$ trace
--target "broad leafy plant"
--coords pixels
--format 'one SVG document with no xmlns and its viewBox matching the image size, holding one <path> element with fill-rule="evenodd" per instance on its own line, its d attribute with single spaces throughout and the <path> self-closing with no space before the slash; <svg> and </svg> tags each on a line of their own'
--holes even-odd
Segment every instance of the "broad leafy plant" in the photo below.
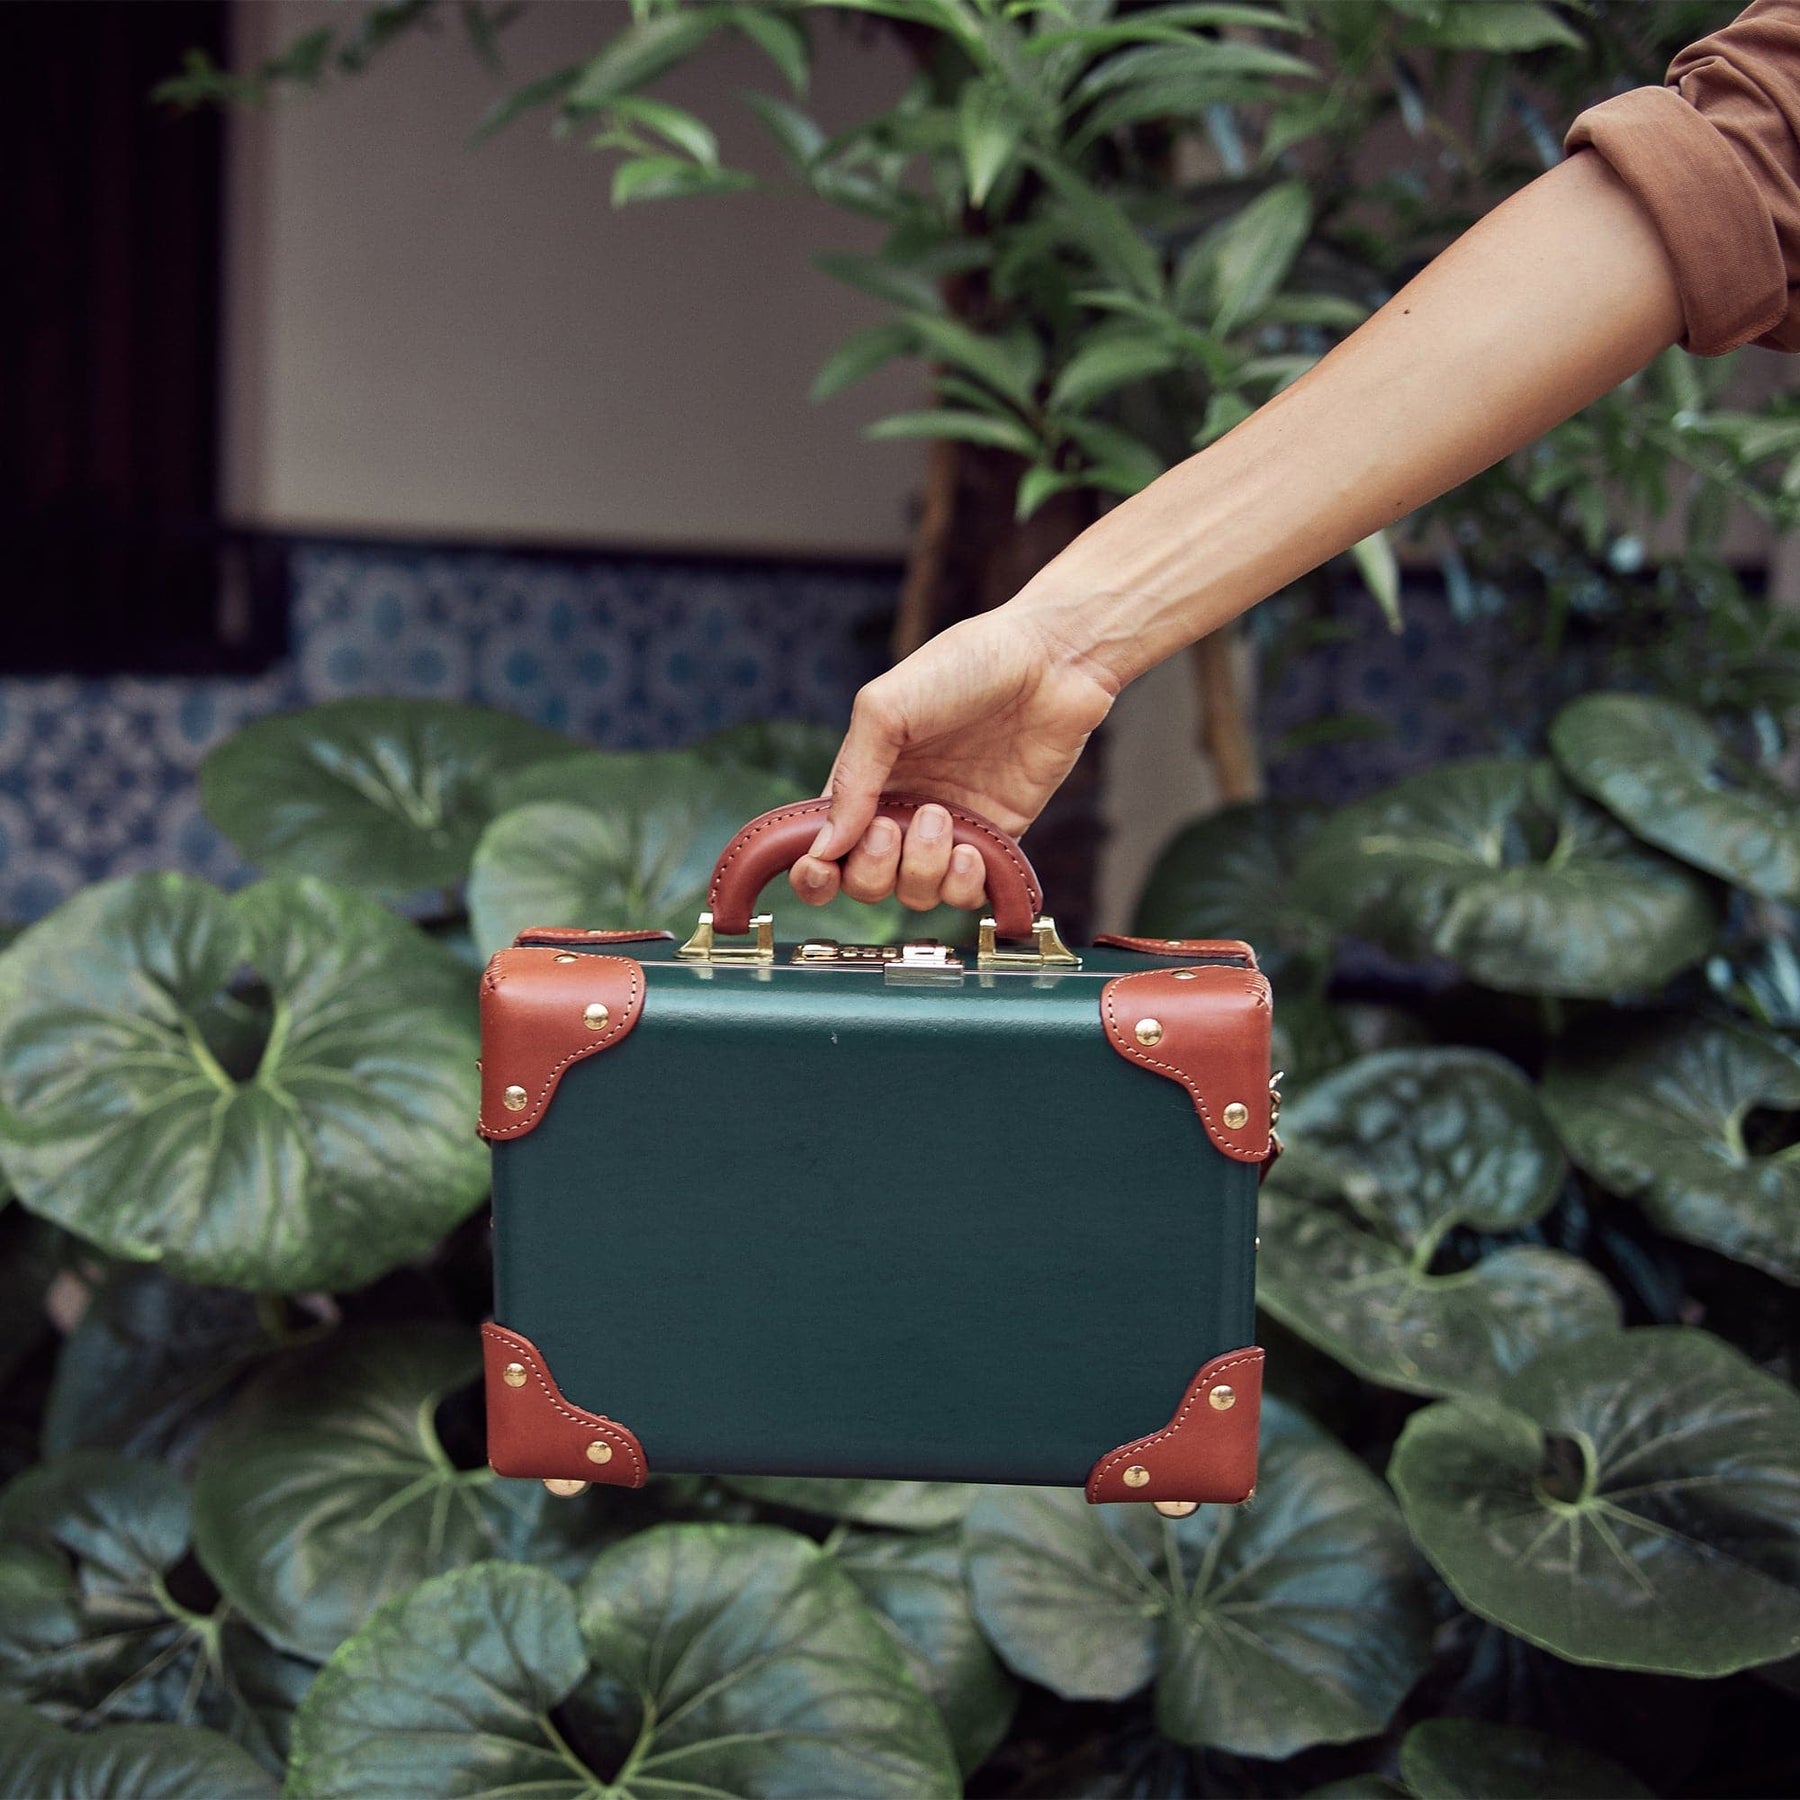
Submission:
<svg viewBox="0 0 1800 1800">
<path fill-rule="evenodd" d="M 1797 663 L 1781 621 L 1708 564 L 1726 498 L 1785 520 L 1800 432 L 1781 410 L 1735 415 L 1712 378 L 1675 356 L 1438 511 L 1434 547 L 1462 612 L 1519 592 L 1616 625 L 1622 657 L 1666 692 L 1586 698 L 1559 717 L 1541 758 L 1446 766 L 1346 809 L 1240 807 L 1181 833 L 1145 888 L 1140 929 L 1249 936 L 1277 970 L 1291 1146 L 1264 1191 L 1260 1280 L 1271 1383 L 1258 1496 L 1178 1521 L 1053 1490 L 686 1477 L 561 1503 L 484 1465 L 474 1328 L 489 1304 L 484 1159 L 474 1139 L 474 966 L 526 924 L 690 927 L 713 853 L 750 813 L 819 790 L 832 735 L 786 724 L 737 730 L 683 752 L 614 756 L 494 714 L 430 702 L 350 701 L 254 726 L 213 753 L 200 778 L 207 811 L 264 877 L 238 894 L 155 874 L 92 888 L 0 949 L 0 1468 L 0 1792 L 171 1794 L 912 1795 L 1614 1795 L 1792 1789 L 1792 1738 L 1777 1729 L 1800 1652 L 1800 1230 L 1800 955 L 1793 947 L 1800 813 L 1774 750 Z M 751 40 L 778 89 L 751 100 L 797 184 L 880 225 L 879 247 L 829 266 L 890 309 L 826 367 L 824 393 L 897 356 L 930 366 L 931 407 L 876 428 L 1004 462 L 1008 507 L 1130 491 L 1296 377 L 1453 232 L 1556 156 L 1555 123 L 1616 83 L 1643 79 L 1730 7 L 1417 0 L 1125 5 L 1099 0 L 641 0 L 595 11 L 594 55 L 501 96 L 490 128 L 538 110 L 612 159 L 619 202 L 750 188 L 705 122 L 649 90 L 723 33 Z M 174 97 L 249 103 L 346 73 L 450 8 L 402 0 L 319 26 L 260 71 L 188 68 Z M 810 39 L 844 21 L 897 36 L 916 75 L 881 115 L 827 135 L 809 111 Z M 1635 521 L 1682 490 L 1695 554 L 1645 576 Z M 468 3 L 452 15 L 491 62 L 513 7 Z M 903 928 L 894 908 L 847 911 L 834 928 L 867 939 Z M 1360 553 L 1376 592 L 1395 597 L 1391 545 Z M 1686 606 L 1703 617 L 1708 653 L 1662 630 Z M 1402 171 L 1368 153 L 1383 134 L 1418 148 Z"/>
<path fill-rule="evenodd" d="M 481 1151 L 472 1142 L 472 958 L 529 924 L 688 926 L 720 842 L 749 813 L 814 790 L 831 735 L 791 725 L 730 732 L 682 753 L 608 755 L 465 708 L 374 701 L 290 715 L 220 747 L 202 773 L 206 805 L 270 875 L 236 894 L 154 875 L 89 889 L 0 951 L 0 1155 L 17 1311 L 60 1322 L 10 1336 L 16 1368 L 39 1371 L 43 1457 L 0 1492 L 0 1785 L 295 1796 L 528 1789 L 550 1795 L 1232 1792 L 1625 1793 L 1662 1787 L 1664 1770 L 1559 1695 L 1587 1667 L 1621 1683 L 1679 1676 L 1737 1685 L 1731 1716 L 1759 1730 L 1800 1647 L 1800 1401 L 1792 1387 L 1800 1054 L 1778 1005 L 1794 799 L 1740 732 L 1660 698 L 1614 694 L 1573 705 L 1550 733 L 1554 760 L 1452 764 L 1346 809 L 1238 808 L 1180 834 L 1144 889 L 1142 929 L 1265 935 L 1278 964 L 1283 1036 L 1309 1069 L 1283 1121 L 1292 1144 L 1263 1191 L 1260 1290 L 1273 1355 L 1257 1497 L 1176 1521 L 1060 1491 L 872 1481 L 677 1478 L 566 1503 L 484 1466 L 473 1327 L 488 1306 Z M 1385 947 L 1382 1004 L 1346 985 L 1356 939 Z"/>
<path fill-rule="evenodd" d="M 932 404 L 876 422 L 872 437 L 938 439 L 966 460 L 999 457 L 1007 473 L 992 488 L 1025 519 L 1059 494 L 1129 495 L 1294 381 L 1459 231 L 1559 158 L 1561 124 L 1617 87 L 1659 80 L 1671 54 L 1737 9 L 1700 0 L 1602 0 L 1562 6 L 1519 0 L 642 0 L 597 10 L 593 53 L 520 82 L 500 72 L 501 30 L 519 8 L 466 0 L 457 15 L 472 47 L 505 83 L 476 137 L 547 114 L 557 134 L 608 159 L 614 205 L 753 191 L 765 180 L 724 160 L 717 125 L 655 92 L 662 78 L 727 39 L 751 43 L 769 67 L 769 87 L 742 96 L 781 158 L 784 182 L 880 231 L 874 251 L 821 255 L 821 269 L 883 303 L 888 316 L 841 343 L 819 372 L 813 393 L 826 399 L 897 358 L 927 365 Z M 1546 599 L 1549 628 L 1571 612 L 1680 622 L 1678 592 L 1641 593 L 1646 519 L 1684 505 L 1686 551 L 1665 577 L 1728 584 L 1752 638 L 1733 659 L 1734 680 L 1776 651 L 1792 665 L 1800 639 L 1733 585 L 1720 548 L 1733 505 L 1786 525 L 1800 517 L 1800 414 L 1788 402 L 1754 412 L 1732 409 L 1730 370 L 1671 354 L 1520 457 L 1435 504 L 1421 519 L 1461 612 L 1515 605 L 1522 576 Z M 250 103 L 360 69 L 389 42 L 450 12 L 429 0 L 390 0 L 297 39 L 259 69 L 227 73 L 198 56 L 160 91 L 179 105 Z M 915 71 L 891 106 L 837 130 L 818 122 L 811 93 L 815 38 L 846 25 L 889 34 Z M 1393 619 L 1399 606 L 1395 548 L 1379 533 L 1355 552 L 1364 580 Z"/>
</svg>

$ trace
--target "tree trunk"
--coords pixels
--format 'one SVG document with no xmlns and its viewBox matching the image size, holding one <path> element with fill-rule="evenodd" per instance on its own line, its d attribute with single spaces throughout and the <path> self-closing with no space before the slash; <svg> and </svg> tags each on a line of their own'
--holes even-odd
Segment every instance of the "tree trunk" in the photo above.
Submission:
<svg viewBox="0 0 1800 1800">
<path fill-rule="evenodd" d="M 1257 748 L 1245 712 L 1236 651 L 1242 634 L 1233 622 L 1194 644 L 1190 652 L 1199 710 L 1198 748 L 1211 761 L 1223 805 L 1260 798 L 1263 784 Z"/>
<path fill-rule="evenodd" d="M 1013 454 L 980 446 L 940 440 L 933 442 L 922 506 L 912 541 L 895 626 L 893 649 L 897 661 L 948 625 L 1003 603 L 1086 528 L 1098 512 L 1094 495 L 1073 491 L 1057 494 L 1021 525 L 1014 517 L 1017 482 L 1026 464 Z M 1097 859 L 1104 833 L 1101 815 L 1103 732 L 1096 737 L 1029 833 L 1027 848 L 1063 935 L 1073 943 L 1091 936 Z"/>
</svg>

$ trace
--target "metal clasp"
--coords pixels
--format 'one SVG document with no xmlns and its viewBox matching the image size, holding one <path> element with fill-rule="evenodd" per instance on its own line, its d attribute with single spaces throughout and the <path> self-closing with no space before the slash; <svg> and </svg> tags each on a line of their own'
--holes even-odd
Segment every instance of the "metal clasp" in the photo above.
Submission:
<svg viewBox="0 0 1800 1800">
<path fill-rule="evenodd" d="M 715 939 L 713 915 L 709 909 L 700 913 L 694 934 L 675 952 L 678 958 L 693 961 L 749 963 L 773 963 L 775 951 L 773 915 L 769 914 L 756 915 L 749 921 L 755 941 L 751 944 L 718 944 Z"/>
<path fill-rule="evenodd" d="M 1079 969 L 1082 960 L 1061 940 L 1052 915 L 1041 915 L 1034 921 L 1033 930 L 1035 944 L 1032 950 L 998 948 L 997 922 L 991 917 L 980 918 L 978 930 L 977 969 L 1015 968 L 1020 969 Z"/>
</svg>

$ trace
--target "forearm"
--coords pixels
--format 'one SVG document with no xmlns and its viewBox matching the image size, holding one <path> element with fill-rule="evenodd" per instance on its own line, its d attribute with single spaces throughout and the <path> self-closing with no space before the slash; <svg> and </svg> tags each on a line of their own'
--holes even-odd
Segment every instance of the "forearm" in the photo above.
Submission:
<svg viewBox="0 0 1800 1800">
<path fill-rule="evenodd" d="M 1581 155 L 1561 164 L 1483 219 L 1308 374 L 1223 438 L 1106 515 L 1008 604 L 1120 686 L 1329 558 L 1526 444 L 1604 393 L 1679 338 L 1682 310 L 1668 258 L 1646 214 L 1597 156 Z"/>
</svg>

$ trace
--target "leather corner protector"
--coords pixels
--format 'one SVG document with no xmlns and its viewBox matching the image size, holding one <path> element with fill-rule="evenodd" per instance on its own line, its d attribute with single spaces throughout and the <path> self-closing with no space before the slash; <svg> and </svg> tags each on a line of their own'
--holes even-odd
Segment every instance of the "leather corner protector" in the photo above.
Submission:
<svg viewBox="0 0 1800 1800">
<path fill-rule="evenodd" d="M 662 929 L 639 929 L 611 930 L 564 927 L 533 927 L 520 932 L 514 940 L 514 947 L 545 944 L 556 945 L 600 945 L 661 940 L 673 941 L 675 933 Z"/>
<path fill-rule="evenodd" d="M 624 956 L 561 957 L 548 945 L 513 947 L 493 956 L 481 984 L 480 1135 L 500 1142 L 525 1135 L 540 1121 L 567 1066 L 619 1043 L 634 1027 L 643 1011 L 646 983 L 641 964 Z"/>
<path fill-rule="evenodd" d="M 1159 938 L 1100 933 L 1094 940 L 1096 945 L 1120 948 L 1143 954 L 1174 958 L 1202 956 L 1229 956 L 1239 959 L 1243 966 L 1253 970 L 1259 967 L 1253 948 L 1242 940 L 1198 938 Z"/>
<path fill-rule="evenodd" d="M 1271 997 L 1268 981 L 1257 969 L 1207 963 L 1187 968 L 1157 968 L 1114 978 L 1103 987 L 1099 1008 L 1109 1040 L 1120 1056 L 1184 1085 L 1215 1147 L 1234 1160 L 1260 1164 L 1269 1157 L 1272 1141 L 1270 1078 Z"/>
<path fill-rule="evenodd" d="M 1090 1472 L 1085 1489 L 1089 1503 L 1170 1501 L 1233 1504 L 1246 1500 L 1255 1488 L 1264 1351 L 1249 1346 L 1213 1358 L 1196 1374 L 1171 1422 L 1161 1430 L 1125 1444 L 1102 1457 Z M 1214 1395 L 1230 1395 L 1229 1406 L 1215 1404 Z"/>
<path fill-rule="evenodd" d="M 525 1337 L 491 1321 L 482 1325 L 489 1466 L 498 1474 L 510 1477 L 577 1480 L 633 1488 L 644 1486 L 648 1472 L 647 1460 L 636 1436 L 623 1424 L 573 1406 L 563 1395 L 535 1346 Z M 515 1371 L 512 1383 L 506 1378 L 509 1367 Z M 598 1448 L 609 1453 L 596 1461 Z"/>
</svg>

